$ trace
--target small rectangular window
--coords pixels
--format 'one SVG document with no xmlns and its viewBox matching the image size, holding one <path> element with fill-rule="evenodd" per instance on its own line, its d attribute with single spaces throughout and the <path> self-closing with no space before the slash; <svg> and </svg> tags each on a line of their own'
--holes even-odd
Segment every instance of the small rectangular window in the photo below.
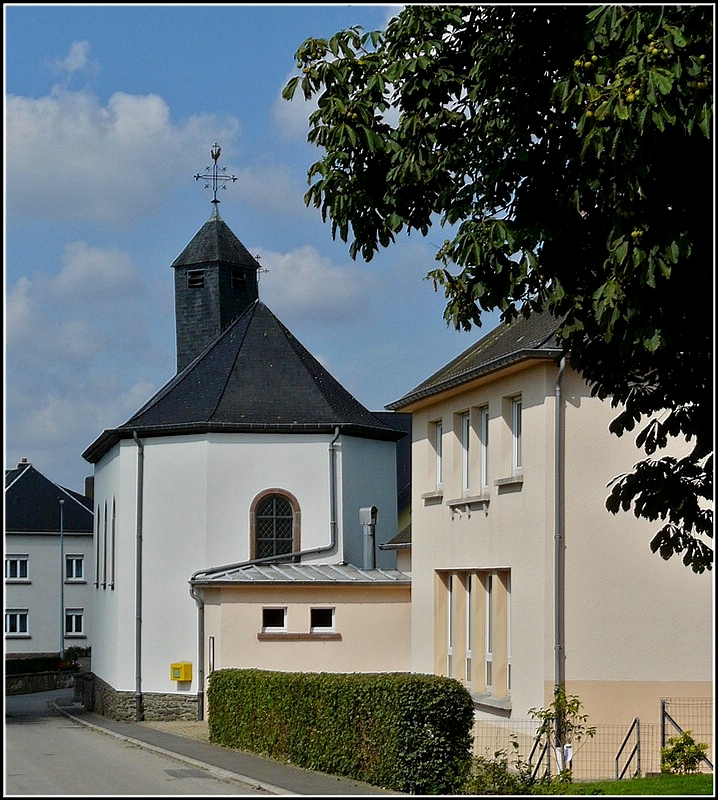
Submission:
<svg viewBox="0 0 718 800">
<path fill-rule="evenodd" d="M 5 611 L 5 635 L 24 635 L 28 634 L 28 613 L 27 609 L 9 609 Z"/>
<path fill-rule="evenodd" d="M 83 633 L 83 609 L 65 609 L 65 635 L 78 635 Z"/>
<path fill-rule="evenodd" d="M 241 290 L 245 289 L 247 285 L 247 281 L 246 274 L 242 272 L 233 271 L 231 275 L 231 288 L 234 290 Z"/>
<path fill-rule="evenodd" d="M 265 632 L 280 631 L 286 631 L 286 608 L 262 608 L 262 630 Z"/>
<path fill-rule="evenodd" d="M 204 270 L 192 270 L 187 273 L 187 288 L 204 288 Z"/>
<path fill-rule="evenodd" d="M 5 580 L 28 580 L 28 556 L 24 555 L 12 555 L 5 558 Z"/>
<path fill-rule="evenodd" d="M 310 631 L 315 632 L 321 630 L 334 630 L 334 608 L 310 608 Z"/>
<path fill-rule="evenodd" d="M 65 577 L 67 581 L 79 581 L 84 580 L 84 557 L 81 555 L 67 555 L 65 563 L 66 565 Z"/>
</svg>

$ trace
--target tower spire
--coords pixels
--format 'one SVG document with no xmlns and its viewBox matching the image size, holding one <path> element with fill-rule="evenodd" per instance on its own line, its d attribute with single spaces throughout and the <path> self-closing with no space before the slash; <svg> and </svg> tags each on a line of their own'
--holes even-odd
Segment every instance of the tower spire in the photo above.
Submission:
<svg viewBox="0 0 718 800">
<path fill-rule="evenodd" d="M 206 180 L 205 188 L 211 188 L 213 192 L 213 196 L 212 203 L 214 208 L 213 215 L 218 217 L 218 207 L 219 201 L 217 197 L 218 188 L 226 189 L 226 182 L 229 181 L 235 182 L 238 178 L 234 175 L 225 175 L 226 167 L 219 167 L 218 162 L 221 152 L 220 146 L 215 142 L 210 152 L 211 157 L 213 161 L 213 165 L 205 167 L 205 174 L 195 174 L 195 180 Z"/>
</svg>

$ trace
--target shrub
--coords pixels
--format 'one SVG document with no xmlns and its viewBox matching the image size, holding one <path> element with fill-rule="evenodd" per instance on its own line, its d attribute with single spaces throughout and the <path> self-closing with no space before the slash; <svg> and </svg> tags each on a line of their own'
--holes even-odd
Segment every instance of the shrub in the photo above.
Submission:
<svg viewBox="0 0 718 800">
<path fill-rule="evenodd" d="M 359 780 L 399 792 L 422 794 L 452 794 L 463 786 L 469 771 L 473 704 L 469 692 L 456 680 L 439 676 L 402 673 L 361 674 L 291 673 L 245 669 L 229 669 L 212 672 L 208 684 L 209 740 L 225 746 L 246 750 L 304 767 Z"/>
<path fill-rule="evenodd" d="M 696 742 L 692 736 L 692 732 L 688 730 L 679 735 L 668 739 L 667 746 L 661 749 L 661 773 L 685 774 L 698 772 L 700 763 L 703 759 L 708 748 L 708 744 Z"/>
</svg>

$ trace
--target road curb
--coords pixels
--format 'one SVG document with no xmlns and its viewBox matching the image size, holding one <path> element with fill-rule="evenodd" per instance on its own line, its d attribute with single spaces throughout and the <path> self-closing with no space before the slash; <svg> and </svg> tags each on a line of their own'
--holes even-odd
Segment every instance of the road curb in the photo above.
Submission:
<svg viewBox="0 0 718 800">
<path fill-rule="evenodd" d="M 216 777 L 230 781 L 243 783 L 252 788 L 261 789 L 273 795 L 289 795 L 294 796 L 298 794 L 288 790 L 262 781 L 217 767 L 197 759 L 170 751 L 152 744 L 100 726 L 79 717 L 65 707 L 60 706 L 54 701 L 48 701 L 48 705 L 59 713 L 75 722 L 84 726 L 142 748 L 153 751 L 175 760 L 201 768 Z"/>
</svg>

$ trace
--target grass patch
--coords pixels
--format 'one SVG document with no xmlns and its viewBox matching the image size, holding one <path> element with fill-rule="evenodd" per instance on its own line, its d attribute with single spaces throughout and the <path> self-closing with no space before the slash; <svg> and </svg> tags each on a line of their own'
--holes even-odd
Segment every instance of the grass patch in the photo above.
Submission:
<svg viewBox="0 0 718 800">
<path fill-rule="evenodd" d="M 699 774 L 680 775 L 668 774 L 652 777 L 635 778 L 616 781 L 586 782 L 576 782 L 569 785 L 567 794 L 642 795 L 714 795 L 714 789 L 713 774 Z"/>
</svg>

